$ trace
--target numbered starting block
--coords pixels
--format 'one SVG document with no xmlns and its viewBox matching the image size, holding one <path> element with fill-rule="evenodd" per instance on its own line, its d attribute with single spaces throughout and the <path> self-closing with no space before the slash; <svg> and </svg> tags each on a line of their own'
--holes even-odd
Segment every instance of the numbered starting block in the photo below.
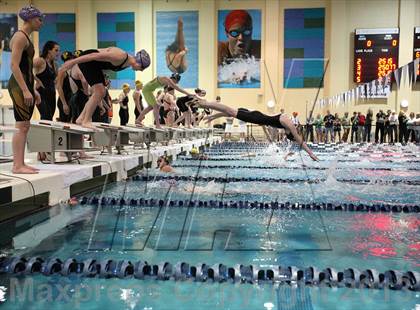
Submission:
<svg viewBox="0 0 420 310">
<path fill-rule="evenodd" d="M 84 146 L 84 135 L 89 135 L 94 133 L 93 130 L 78 125 L 66 123 L 43 120 L 31 121 L 30 129 L 28 133 L 27 143 L 29 152 L 46 152 L 51 154 L 51 162 L 55 164 L 55 152 L 63 152 L 68 153 L 66 157 L 70 158 L 72 153 L 87 150 Z"/>
<path fill-rule="evenodd" d="M 185 137 L 185 131 L 183 129 L 175 128 L 168 128 L 168 131 L 169 129 L 171 136 L 170 134 L 170 139 L 172 140 L 179 141 L 183 140 Z"/>
<path fill-rule="evenodd" d="M 170 137 L 170 133 L 167 129 L 163 129 L 149 128 L 150 132 L 150 142 L 161 143 L 169 141 Z"/>
<path fill-rule="evenodd" d="M 134 125 L 127 125 L 121 127 L 126 127 L 129 131 L 130 129 L 129 135 L 129 139 L 136 144 L 141 144 L 145 143 L 146 144 L 150 143 L 150 129 L 148 128 L 138 126 Z"/>
<path fill-rule="evenodd" d="M 93 143 L 98 147 L 106 147 L 109 154 L 112 154 L 112 147 L 115 146 L 118 154 L 121 154 L 121 150 L 123 145 L 129 145 L 130 139 L 129 134 L 135 132 L 135 129 L 130 128 L 126 126 L 119 126 L 113 125 L 106 123 L 100 123 L 94 122 L 93 125 L 101 131 L 99 131 L 94 133 L 92 137 Z"/>
</svg>

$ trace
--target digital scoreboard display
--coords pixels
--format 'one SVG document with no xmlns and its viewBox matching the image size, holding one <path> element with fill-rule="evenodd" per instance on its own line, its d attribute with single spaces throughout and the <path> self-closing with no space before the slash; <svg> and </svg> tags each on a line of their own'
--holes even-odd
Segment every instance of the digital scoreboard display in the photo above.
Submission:
<svg viewBox="0 0 420 310">
<path fill-rule="evenodd" d="M 355 29 L 354 56 L 354 82 L 359 83 L 365 83 L 375 80 L 384 76 L 398 68 L 399 36 L 399 28 L 382 28 L 380 29 Z"/>
<path fill-rule="evenodd" d="M 414 29 L 414 33 L 413 52 L 413 60 L 417 59 L 415 58 L 420 58 L 420 27 L 415 27 Z M 420 63 L 417 68 L 417 80 L 420 80 Z"/>
</svg>

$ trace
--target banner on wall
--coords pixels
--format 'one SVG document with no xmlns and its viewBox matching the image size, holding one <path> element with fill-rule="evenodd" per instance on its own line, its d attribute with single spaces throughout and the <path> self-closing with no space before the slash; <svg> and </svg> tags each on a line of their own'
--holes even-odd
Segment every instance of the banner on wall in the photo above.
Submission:
<svg viewBox="0 0 420 310">
<path fill-rule="evenodd" d="M 261 10 L 219 10 L 218 16 L 218 88 L 261 88 L 260 68 L 261 48 Z"/>
<path fill-rule="evenodd" d="M 17 14 L 6 14 L 0 13 L 0 88 L 7 88 L 7 84 L 9 79 L 11 75 L 11 70 L 10 68 L 11 58 L 10 41 L 12 36 L 17 29 Z"/>
<path fill-rule="evenodd" d="M 310 8 L 306 9 L 286 9 L 284 13 L 284 77 L 283 88 L 317 88 L 324 85 L 321 84 L 324 68 L 325 12 L 325 8 Z"/>
<path fill-rule="evenodd" d="M 39 48 L 41 53 L 43 47 L 46 42 L 50 40 L 55 41 L 60 45 L 61 52 L 66 51 L 74 51 L 76 48 L 75 41 L 76 43 L 76 36 L 75 13 L 53 13 L 51 14 L 45 14 L 43 25 L 39 32 Z M 61 64 L 61 58 L 57 59 Z"/>
<path fill-rule="evenodd" d="M 132 12 L 120 12 L 118 13 L 97 13 L 97 28 L 98 48 L 104 48 L 112 46 L 118 47 L 133 55 L 135 54 L 135 24 L 134 20 L 135 14 Z M 133 70 L 129 69 L 116 72 L 111 71 L 107 72 L 111 81 L 111 88 L 121 88 L 124 83 L 127 83 L 133 87 L 134 86 L 135 74 Z"/>
<path fill-rule="evenodd" d="M 162 11 L 156 13 L 156 61 L 157 75 L 163 76 L 167 76 L 173 73 L 179 73 L 182 77 L 180 83 L 183 88 L 198 88 L 198 11 Z"/>
</svg>

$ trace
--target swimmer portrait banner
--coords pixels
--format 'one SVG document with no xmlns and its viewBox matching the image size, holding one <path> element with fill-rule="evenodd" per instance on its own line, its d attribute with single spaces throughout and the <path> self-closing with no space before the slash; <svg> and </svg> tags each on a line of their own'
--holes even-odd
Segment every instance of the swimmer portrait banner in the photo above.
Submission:
<svg viewBox="0 0 420 310">
<path fill-rule="evenodd" d="M 112 46 L 118 47 L 126 51 L 131 55 L 135 55 L 135 16 L 134 12 L 119 12 L 115 13 L 97 13 L 97 41 L 98 48 L 104 48 Z M 108 71 L 106 72 L 109 76 L 111 81 L 111 89 L 121 89 L 122 85 L 127 83 L 133 87 L 134 86 L 135 74 L 133 70 L 123 70 L 119 72 Z"/>
<path fill-rule="evenodd" d="M 261 10 L 219 10 L 218 17 L 218 88 L 261 88 L 261 83 L 260 73 L 261 67 L 260 61 L 261 55 Z"/>
<path fill-rule="evenodd" d="M 76 43 L 76 25 L 75 23 L 76 17 L 74 13 L 49 13 L 45 15 L 43 25 L 39 32 L 39 47 L 40 53 L 44 45 L 47 41 L 52 40 L 58 42 L 60 46 L 60 51 L 74 51 L 76 48 L 75 41 Z M 60 63 L 63 63 L 60 57 L 56 60 Z"/>
<path fill-rule="evenodd" d="M 156 13 L 156 67 L 158 76 L 169 76 L 173 73 L 178 73 L 182 75 L 180 83 L 181 87 L 186 88 L 198 88 L 198 11 L 160 11 Z"/>
<path fill-rule="evenodd" d="M 11 75 L 10 62 L 11 64 L 11 58 L 10 41 L 14 32 L 18 29 L 17 26 L 17 14 L 6 14 L 0 13 L 0 88 L 7 88 L 7 84 L 9 79 Z"/>
</svg>

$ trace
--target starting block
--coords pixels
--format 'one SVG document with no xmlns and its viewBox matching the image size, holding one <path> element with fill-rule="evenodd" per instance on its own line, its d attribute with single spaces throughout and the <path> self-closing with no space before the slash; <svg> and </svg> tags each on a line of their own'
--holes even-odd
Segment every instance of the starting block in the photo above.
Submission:
<svg viewBox="0 0 420 310">
<path fill-rule="evenodd" d="M 129 131 L 130 129 L 129 135 L 129 139 L 136 144 L 141 144 L 145 143 L 146 144 L 150 143 L 150 129 L 148 128 L 143 127 L 139 127 L 135 125 L 127 125 L 121 127 L 126 127 Z"/>
<path fill-rule="evenodd" d="M 106 147 L 109 154 L 112 154 L 112 147 L 115 146 L 119 154 L 121 154 L 121 147 L 125 145 L 129 145 L 130 139 L 128 134 L 135 132 L 135 129 L 129 127 L 112 125 L 107 123 L 100 123 L 94 122 L 93 125 L 102 131 L 94 133 L 92 137 L 93 143 L 97 146 Z"/>
<path fill-rule="evenodd" d="M 160 143 L 169 141 L 170 133 L 168 130 L 164 129 L 149 128 L 150 132 L 150 142 Z"/>
<path fill-rule="evenodd" d="M 83 136 L 93 134 L 93 130 L 74 124 L 65 123 L 45 120 L 39 120 L 35 121 L 31 121 L 31 124 L 27 140 L 28 150 L 32 152 L 44 152 L 51 153 L 51 159 L 52 163 L 55 163 L 55 152 L 62 152 L 69 153 L 83 151 L 87 149 L 84 146 L 84 140 Z"/>
</svg>

